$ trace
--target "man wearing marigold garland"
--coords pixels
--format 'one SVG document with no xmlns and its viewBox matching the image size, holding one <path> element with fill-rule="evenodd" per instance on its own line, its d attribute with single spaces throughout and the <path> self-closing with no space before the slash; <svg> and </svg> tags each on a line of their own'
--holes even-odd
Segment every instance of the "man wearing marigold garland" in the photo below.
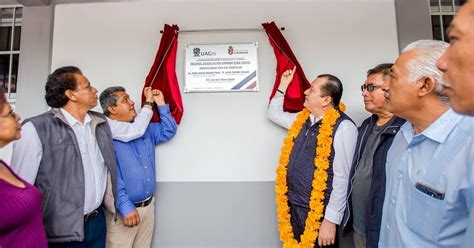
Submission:
<svg viewBox="0 0 474 248">
<path fill-rule="evenodd" d="M 291 113 L 283 112 L 283 96 L 294 76 L 296 66 L 292 70 L 288 70 L 283 73 L 277 92 L 271 101 L 266 116 L 275 123 L 289 130 L 288 135 L 284 142 L 276 179 L 276 197 L 280 235 L 284 247 L 331 246 L 337 246 L 337 239 L 336 230 L 342 219 L 345 210 L 348 179 L 357 138 L 357 128 L 350 118 L 339 107 L 343 89 L 341 81 L 335 76 L 328 74 L 320 75 L 311 83 L 311 87 L 304 92 L 305 97 L 304 110 L 298 113 Z"/>
<path fill-rule="evenodd" d="M 390 71 L 390 78 L 385 86 L 387 105 L 390 112 L 407 120 L 395 137 L 387 156 L 386 171 L 386 188 L 382 219 L 379 247 L 459 247 L 466 236 L 469 215 L 474 205 L 474 118 L 457 114 L 450 108 L 447 97 L 442 93 L 442 72 L 436 68 L 435 63 L 447 49 L 448 44 L 441 41 L 421 40 L 409 44 L 398 58 Z"/>
</svg>

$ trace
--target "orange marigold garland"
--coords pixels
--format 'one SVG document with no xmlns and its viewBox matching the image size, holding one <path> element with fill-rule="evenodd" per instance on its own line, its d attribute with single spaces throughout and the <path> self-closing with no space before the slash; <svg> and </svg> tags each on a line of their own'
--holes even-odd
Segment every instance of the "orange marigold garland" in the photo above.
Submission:
<svg viewBox="0 0 474 248">
<path fill-rule="evenodd" d="M 298 114 L 296 119 L 289 130 L 286 138 L 285 138 L 276 172 L 275 189 L 278 220 L 278 224 L 280 235 L 280 239 L 283 243 L 283 247 L 313 247 L 318 234 L 321 223 L 319 220 L 323 217 L 324 205 L 324 193 L 326 189 L 326 183 L 328 176 L 327 171 L 330 165 L 329 158 L 331 151 L 333 136 L 333 128 L 341 114 L 334 108 L 326 112 L 322 120 L 317 139 L 316 156 L 314 160 L 315 169 L 312 184 L 312 190 L 309 204 L 310 208 L 305 224 L 305 229 L 301 237 L 301 242 L 298 242 L 294 237 L 290 219 L 291 218 L 287 194 L 288 190 L 287 185 L 287 168 L 295 140 L 299 134 L 304 124 L 311 114 L 309 110 L 305 108 Z M 338 108 L 345 111 L 345 106 L 341 103 Z"/>
</svg>

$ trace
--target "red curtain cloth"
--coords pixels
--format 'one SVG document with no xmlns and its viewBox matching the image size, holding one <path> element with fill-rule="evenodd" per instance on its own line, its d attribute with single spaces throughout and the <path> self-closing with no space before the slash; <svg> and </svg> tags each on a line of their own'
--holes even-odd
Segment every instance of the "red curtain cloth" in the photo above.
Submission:
<svg viewBox="0 0 474 248">
<path fill-rule="evenodd" d="M 154 89 L 158 89 L 162 91 L 165 98 L 165 102 L 169 104 L 172 115 L 177 123 L 180 123 L 183 113 L 183 105 L 179 86 L 175 70 L 179 27 L 176 25 L 171 25 L 165 24 L 164 29 L 159 48 L 152 66 L 146 78 L 144 88 L 150 86 Z M 154 114 L 152 120 L 154 122 L 159 121 L 159 115 L 156 109 L 154 109 Z M 142 93 L 142 106 L 145 101 L 145 97 Z"/>
<path fill-rule="evenodd" d="M 296 64 L 297 68 L 294 77 L 285 94 L 283 107 L 286 112 L 298 112 L 302 110 L 305 97 L 303 92 L 311 86 L 305 75 L 299 63 L 286 40 L 274 22 L 269 23 L 263 23 L 262 25 L 269 38 L 269 40 L 274 49 L 274 52 L 277 60 L 276 77 L 273 89 L 271 94 L 270 99 L 274 96 L 278 87 L 282 73 L 288 69 L 292 69 Z"/>
</svg>

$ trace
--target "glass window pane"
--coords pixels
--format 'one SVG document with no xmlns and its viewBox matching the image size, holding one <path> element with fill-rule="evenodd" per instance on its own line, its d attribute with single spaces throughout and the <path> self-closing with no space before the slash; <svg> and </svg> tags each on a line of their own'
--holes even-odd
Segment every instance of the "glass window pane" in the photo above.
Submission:
<svg viewBox="0 0 474 248">
<path fill-rule="evenodd" d="M 18 8 L 16 8 L 15 11 L 16 11 L 15 16 L 15 23 L 18 23 L 16 24 L 20 23 L 21 25 L 22 15 L 22 8 L 20 7 Z"/>
<path fill-rule="evenodd" d="M 453 0 L 441 0 L 441 11 L 444 12 L 451 12 L 455 11 L 453 9 Z"/>
<path fill-rule="evenodd" d="M 439 12 L 439 0 L 430 0 L 430 12 Z"/>
<path fill-rule="evenodd" d="M 1 25 L 4 26 L 12 26 L 13 20 L 13 8 L 2 8 L 1 15 L 0 14 Z"/>
<path fill-rule="evenodd" d="M 9 55 L 0 55 L 0 87 L 5 91 L 3 92 L 7 92 L 8 80 L 8 75 L 9 59 Z"/>
<path fill-rule="evenodd" d="M 20 49 L 22 16 L 22 7 L 13 7 L 1 8 L 0 6 L 0 51 L 4 52 L 8 52 L 12 50 L 18 53 Z M 6 93 L 10 92 L 9 98 L 14 98 L 17 87 L 17 80 L 19 61 L 19 54 L 0 54 L 0 88 L 4 90 Z"/>
<path fill-rule="evenodd" d="M 453 15 L 444 15 L 442 16 L 443 22 L 443 27 L 444 37 L 446 42 L 449 42 L 449 39 L 446 34 L 446 31 L 452 21 L 454 17 Z"/>
<path fill-rule="evenodd" d="M 11 32 L 11 27 L 0 27 L 0 51 L 8 51 L 10 50 Z"/>
<path fill-rule="evenodd" d="M 19 64 L 19 56 L 18 54 L 14 54 L 13 56 L 12 69 L 11 86 L 10 84 L 11 92 L 12 93 L 16 93 L 17 85 L 18 66 Z"/>
<path fill-rule="evenodd" d="M 440 16 L 431 16 L 432 28 L 433 35 L 433 39 L 438 40 L 442 40 L 442 36 L 441 31 L 442 30 L 440 26 Z"/>
<path fill-rule="evenodd" d="M 460 6 L 463 4 L 460 2 L 464 2 L 460 0 L 454 0 L 455 7 L 455 11 L 458 12 L 460 8 Z"/>
<path fill-rule="evenodd" d="M 19 51 L 20 49 L 21 32 L 21 26 L 15 26 L 14 31 L 14 37 L 13 50 L 15 51 Z"/>
</svg>

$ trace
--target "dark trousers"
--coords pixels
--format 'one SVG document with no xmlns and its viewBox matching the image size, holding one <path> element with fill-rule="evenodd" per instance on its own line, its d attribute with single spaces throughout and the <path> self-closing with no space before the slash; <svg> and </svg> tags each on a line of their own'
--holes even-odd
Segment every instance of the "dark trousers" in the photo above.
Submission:
<svg viewBox="0 0 474 248">
<path fill-rule="evenodd" d="M 98 216 L 84 223 L 84 241 L 80 242 L 55 243 L 49 243 L 50 248 L 105 248 L 106 232 L 106 226 L 105 215 L 103 209 L 99 207 Z"/>
<path fill-rule="evenodd" d="M 291 217 L 290 220 L 292 226 L 294 237 L 299 243 L 301 241 L 300 236 L 304 233 L 305 225 L 305 224 L 309 210 L 309 208 L 299 206 L 289 203 Z M 336 227 L 336 229 L 335 244 L 333 245 L 328 246 L 324 246 L 324 248 L 337 248 L 339 247 L 338 242 L 338 227 Z M 316 238 L 314 247 L 319 247 L 317 238 Z M 321 221 L 323 220 L 322 218 Z"/>
</svg>

